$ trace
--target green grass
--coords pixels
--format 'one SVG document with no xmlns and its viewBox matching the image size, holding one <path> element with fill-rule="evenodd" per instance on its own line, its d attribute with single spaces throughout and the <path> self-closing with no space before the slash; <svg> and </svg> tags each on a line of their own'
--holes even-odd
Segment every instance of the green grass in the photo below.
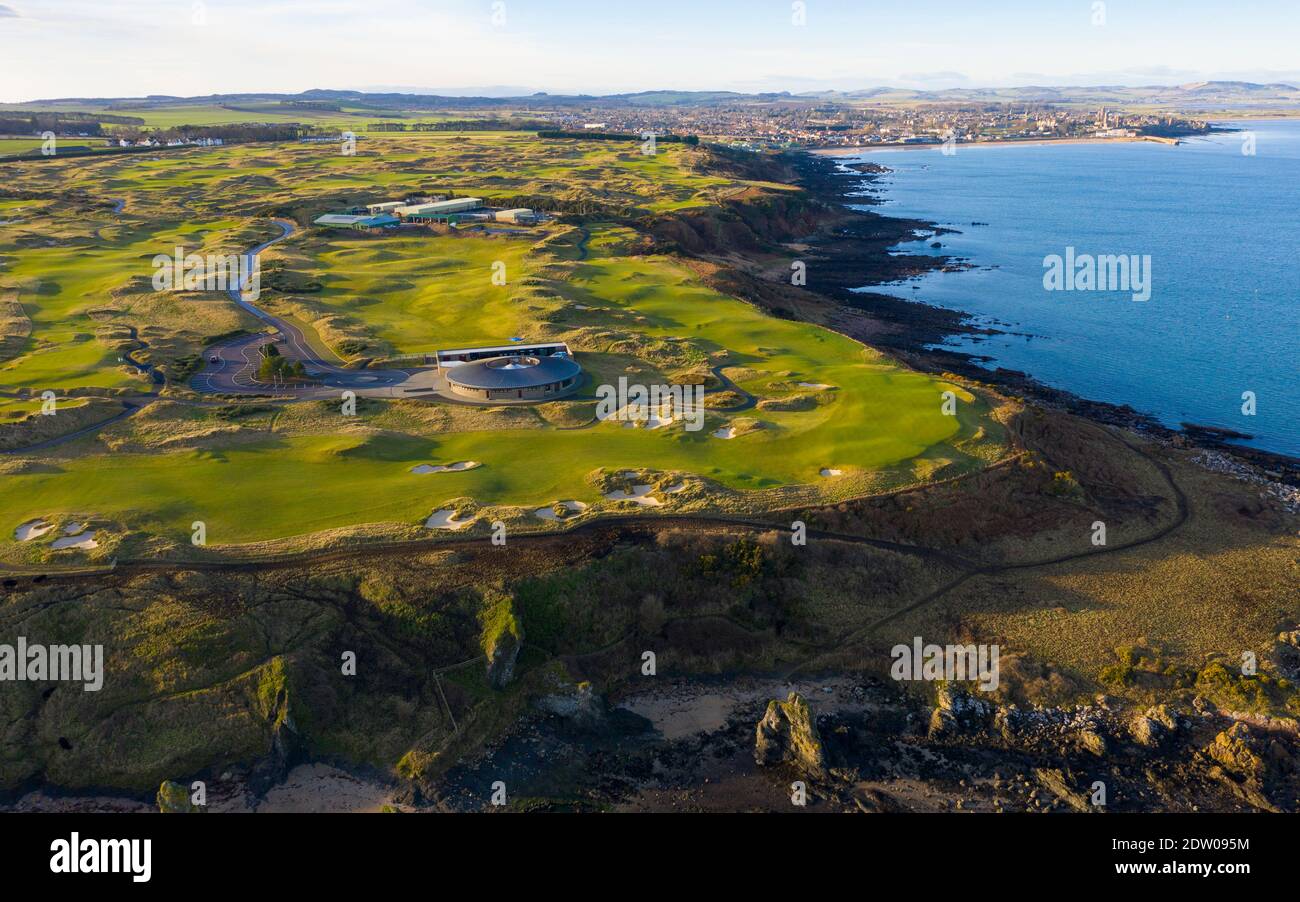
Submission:
<svg viewBox="0 0 1300 902">
<path fill-rule="evenodd" d="M 15 358 L 0 365 L 0 387 L 38 390 L 73 388 L 144 388 L 148 384 L 121 360 L 117 348 L 96 338 L 98 329 L 116 322 L 149 326 L 148 318 L 119 317 L 131 304 L 121 292 L 133 285 L 138 303 L 156 305 L 175 300 L 180 296 L 158 296 L 148 283 L 154 274 L 153 256 L 173 253 L 178 245 L 188 252 L 233 251 L 243 246 L 235 239 L 245 226 L 240 220 L 128 222 L 122 224 L 108 211 L 73 218 L 62 216 L 54 206 L 46 206 L 33 215 L 0 227 L 0 255 L 11 260 L 0 280 L 0 290 L 13 291 L 33 325 L 26 348 Z M 187 304 L 196 308 L 180 318 L 193 324 L 205 318 L 201 304 L 227 304 L 217 295 L 205 302 L 187 294 Z"/>
<path fill-rule="evenodd" d="M 527 241 L 419 234 L 387 237 L 381 241 L 356 241 L 329 235 L 306 240 L 312 272 L 325 287 L 313 300 L 364 321 L 371 333 L 400 353 L 479 344 L 496 344 L 522 333 L 526 316 L 511 300 L 510 283 L 524 279 L 530 270 L 524 259 L 530 245 Z M 505 263 L 507 286 L 492 285 L 493 263 Z"/>
</svg>

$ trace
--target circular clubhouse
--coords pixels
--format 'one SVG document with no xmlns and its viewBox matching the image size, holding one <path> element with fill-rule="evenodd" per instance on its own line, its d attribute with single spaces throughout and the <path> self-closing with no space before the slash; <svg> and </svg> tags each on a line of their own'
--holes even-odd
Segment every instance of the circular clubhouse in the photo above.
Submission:
<svg viewBox="0 0 1300 902">
<path fill-rule="evenodd" d="M 479 402 L 489 401 L 500 402 L 545 400 L 561 396 L 570 392 L 580 383 L 581 367 L 567 354 L 536 356 L 525 354 L 505 354 L 505 355 L 470 361 L 446 370 L 445 375 L 449 391 L 452 395 Z"/>
</svg>

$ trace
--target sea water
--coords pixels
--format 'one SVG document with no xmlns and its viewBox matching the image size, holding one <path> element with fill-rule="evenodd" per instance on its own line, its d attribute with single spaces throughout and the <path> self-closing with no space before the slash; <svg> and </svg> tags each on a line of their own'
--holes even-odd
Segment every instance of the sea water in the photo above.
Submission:
<svg viewBox="0 0 1300 902">
<path fill-rule="evenodd" d="M 978 323 L 1002 330 L 999 335 L 956 337 L 943 346 L 992 358 L 990 365 L 1024 371 L 1043 382 L 1092 399 L 1130 405 L 1174 427 L 1184 422 L 1228 428 L 1255 436 L 1247 445 L 1300 456 L 1300 120 L 1216 123 L 1244 130 L 1189 138 L 1176 147 L 1147 142 L 981 146 L 957 145 L 954 151 L 870 149 L 852 160 L 874 161 L 894 170 L 875 183 L 882 214 L 925 219 L 961 232 L 898 247 L 905 253 L 949 254 L 967 258 L 973 270 L 935 274 L 870 289 L 966 312 Z M 1048 290 L 1043 279 L 1052 256 L 1120 255 L 1150 262 L 1150 298 L 1136 301 L 1128 290 Z"/>
</svg>

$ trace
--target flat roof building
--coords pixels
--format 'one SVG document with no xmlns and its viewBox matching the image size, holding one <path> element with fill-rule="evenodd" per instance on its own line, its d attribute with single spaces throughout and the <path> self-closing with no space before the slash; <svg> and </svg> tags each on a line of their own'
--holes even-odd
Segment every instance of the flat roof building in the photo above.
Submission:
<svg viewBox="0 0 1300 902">
<path fill-rule="evenodd" d="M 325 214 L 313 221 L 315 225 L 327 228 L 350 229 L 362 231 L 372 229 L 393 227 L 400 224 L 400 220 L 395 216 L 384 214 L 370 216 L 364 215 Z"/>
<path fill-rule="evenodd" d="M 523 224 L 528 224 L 535 223 L 538 219 L 537 215 L 533 210 L 525 208 L 515 208 L 517 209 L 501 210 L 495 211 L 494 217 L 496 221 Z"/>
<path fill-rule="evenodd" d="M 469 362 L 504 356 L 530 356 L 534 357 L 571 356 L 571 351 L 565 342 L 548 342 L 526 343 L 520 342 L 504 346 L 488 346 L 439 350 L 433 356 L 437 365 L 444 368 L 456 367 Z"/>
<path fill-rule="evenodd" d="M 391 213 L 398 208 L 404 206 L 404 202 L 399 201 L 384 202 L 367 205 L 366 209 L 370 214 Z"/>
<path fill-rule="evenodd" d="M 483 200 L 479 198 L 456 198 L 456 199 L 427 203 L 404 205 L 394 209 L 394 213 L 404 217 L 423 216 L 454 213 L 478 209 L 483 206 Z"/>
</svg>

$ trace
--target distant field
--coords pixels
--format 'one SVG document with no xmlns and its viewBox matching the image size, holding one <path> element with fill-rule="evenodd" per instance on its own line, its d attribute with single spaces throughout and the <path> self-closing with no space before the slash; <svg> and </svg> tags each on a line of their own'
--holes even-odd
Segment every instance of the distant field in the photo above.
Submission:
<svg viewBox="0 0 1300 902">
<path fill-rule="evenodd" d="M 86 103 L 0 104 L 0 111 L 32 112 L 101 113 L 113 116 L 138 118 L 144 120 L 142 128 L 172 128 L 186 125 L 201 126 L 256 122 L 273 123 L 298 123 L 326 128 L 335 127 L 361 133 L 370 123 L 389 122 L 435 122 L 481 118 L 483 113 L 405 112 L 346 107 L 336 111 L 296 107 L 287 104 L 251 101 L 247 103 L 166 105 L 119 103 L 110 107 Z M 104 125 L 106 130 L 121 127 L 107 121 Z"/>
<path fill-rule="evenodd" d="M 12 156 L 40 151 L 39 150 L 42 144 L 41 138 L 0 138 L 0 156 Z"/>
<path fill-rule="evenodd" d="M 626 428 L 619 422 L 592 424 L 592 384 L 573 400 L 536 408 L 489 411 L 407 402 L 368 401 L 361 416 L 345 422 L 329 404 L 312 403 L 263 412 L 165 405 L 31 460 L 1 460 L 10 490 L 0 495 L 0 539 L 10 554 L 43 555 L 39 545 L 10 542 L 15 526 L 34 517 L 90 520 L 106 532 L 104 554 L 154 535 L 185 544 L 193 519 L 206 522 L 212 545 L 279 539 L 376 522 L 413 529 L 444 504 L 468 510 L 532 509 L 570 498 L 610 511 L 596 475 L 630 469 L 691 482 L 691 493 L 671 502 L 683 510 L 743 506 L 745 497 L 825 499 L 971 471 L 998 455 L 1003 435 L 981 401 L 942 381 L 907 371 L 845 337 L 811 325 L 772 318 L 702 285 L 691 270 L 670 256 L 628 256 L 638 234 L 626 226 L 595 222 L 584 229 L 556 223 L 516 236 L 397 234 L 374 238 L 308 230 L 265 255 L 296 284 L 320 289 L 265 294 L 265 302 L 310 327 L 319 346 L 363 345 L 365 357 L 524 338 L 562 338 L 572 345 L 594 382 L 708 380 L 716 367 L 759 403 L 741 411 L 710 411 L 704 430 Z M 10 184 L 37 193 L 84 188 L 95 201 L 0 201 L 0 259 L 6 260 L 0 290 L 15 292 L 33 326 L 25 349 L 0 365 L 0 390 L 146 391 L 149 384 L 119 358 L 143 341 L 145 358 L 166 367 L 200 351 L 213 336 L 258 325 L 221 295 L 150 291 L 151 258 L 174 249 L 229 253 L 272 235 L 266 211 L 307 221 L 323 210 L 433 187 L 488 198 L 548 197 L 647 213 L 705 204 L 756 184 L 701 174 L 692 149 L 673 144 L 646 158 L 635 145 L 543 140 L 521 133 L 377 135 L 362 142 L 353 158 L 321 145 L 250 145 L 111 159 L 52 161 L 13 170 Z M 476 460 L 481 467 L 455 474 L 415 475 L 414 465 Z M 951 388 L 964 398 L 958 418 L 941 414 L 941 393 Z M 505 264 L 507 285 L 491 284 L 492 265 Z M 732 394 L 717 403 L 732 407 L 745 399 Z M 723 427 L 737 430 L 730 440 L 712 434 Z"/>
<path fill-rule="evenodd" d="M 38 154 L 43 146 L 43 140 L 37 136 L 29 138 L 0 138 L 0 157 Z M 80 138 L 69 137 L 57 139 L 56 152 L 76 151 L 81 152 L 88 150 L 99 152 L 109 150 L 103 138 Z"/>
</svg>

